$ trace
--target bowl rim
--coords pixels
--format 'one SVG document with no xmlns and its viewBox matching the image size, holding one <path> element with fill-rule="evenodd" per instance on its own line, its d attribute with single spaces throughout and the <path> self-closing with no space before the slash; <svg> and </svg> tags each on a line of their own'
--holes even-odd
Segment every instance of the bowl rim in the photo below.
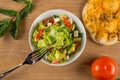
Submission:
<svg viewBox="0 0 120 80">
<path fill-rule="evenodd" d="M 83 33 L 82 42 L 80 45 L 81 45 L 79 51 L 76 51 L 76 52 L 72 59 L 69 60 L 64 63 L 58 64 L 51 64 L 46 61 L 42 59 L 41 61 L 46 64 L 53 66 L 62 66 L 67 65 L 73 62 L 77 59 L 79 58 L 79 57 L 83 52 L 85 48 L 86 44 L 86 37 L 87 39 L 86 34 L 85 27 L 84 26 L 80 19 L 75 15 L 72 13 L 66 10 L 58 9 L 54 9 L 52 10 L 48 10 L 44 12 L 37 16 L 35 20 L 33 22 L 29 30 L 29 34 L 28 38 L 29 42 L 29 45 L 32 51 L 33 51 L 33 47 L 31 39 L 32 39 L 32 35 L 33 31 L 36 27 L 36 26 L 38 23 L 39 22 L 53 15 L 57 15 L 64 14 L 73 19 L 76 24 L 77 24 L 79 31 L 81 31 Z"/>
</svg>

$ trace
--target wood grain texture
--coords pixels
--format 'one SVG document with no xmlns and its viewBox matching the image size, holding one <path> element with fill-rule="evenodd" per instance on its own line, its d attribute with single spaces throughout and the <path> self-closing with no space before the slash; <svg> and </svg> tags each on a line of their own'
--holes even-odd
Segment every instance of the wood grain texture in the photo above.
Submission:
<svg viewBox="0 0 120 80">
<path fill-rule="evenodd" d="M 55 67 L 47 65 L 41 62 L 38 63 L 31 66 L 28 65 L 24 66 L 10 74 L 10 75 L 4 78 L 3 80 L 95 80 L 91 77 L 90 72 L 90 65 L 93 60 L 100 56 L 106 55 L 112 57 L 117 63 L 119 67 L 118 73 L 120 70 L 120 44 L 116 44 L 111 46 L 105 46 L 94 43 L 91 39 L 88 33 L 87 34 L 87 42 L 86 47 L 84 51 L 80 57 L 74 62 L 66 66 L 59 67 Z M 20 24 L 18 36 L 18 40 L 14 40 L 8 32 L 5 37 L 0 38 L 0 73 L 1 73 L 15 66 L 23 61 L 25 57 L 31 50 L 29 46 L 28 39 L 28 35 L 30 27 L 35 18 L 43 12 L 53 9 L 62 9 L 67 10 L 71 12 L 77 16 L 81 19 L 81 13 L 84 6 L 87 1 L 88 0 L 34 0 L 34 8 L 32 12 L 23 20 L 22 20 Z M 20 3 L 13 2 L 12 0 L 0 0 L 0 8 L 13 9 L 19 11 L 20 11 L 23 6 L 24 8 L 24 4 Z M 6 17 L 0 14 L 0 20 Z M 118 74 L 117 77 L 120 77 L 120 73 L 119 73 Z"/>
</svg>

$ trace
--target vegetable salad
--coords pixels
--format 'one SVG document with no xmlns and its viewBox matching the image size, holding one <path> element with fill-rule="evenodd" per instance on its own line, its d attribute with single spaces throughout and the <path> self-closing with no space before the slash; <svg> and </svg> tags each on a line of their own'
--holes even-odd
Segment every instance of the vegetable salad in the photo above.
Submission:
<svg viewBox="0 0 120 80">
<path fill-rule="evenodd" d="M 54 64 L 59 63 L 63 63 L 69 60 L 72 56 L 73 55 L 74 55 L 78 47 L 78 45 L 80 45 L 82 38 L 82 33 L 80 33 L 75 22 L 73 21 L 74 20 L 65 15 L 55 15 L 53 16 L 48 18 L 43 20 L 44 21 L 39 22 L 34 31 L 33 30 L 32 38 L 32 42 L 34 46 L 38 49 L 42 48 L 47 47 L 49 51 L 49 53 L 45 55 L 44 59 L 48 62 Z"/>
</svg>

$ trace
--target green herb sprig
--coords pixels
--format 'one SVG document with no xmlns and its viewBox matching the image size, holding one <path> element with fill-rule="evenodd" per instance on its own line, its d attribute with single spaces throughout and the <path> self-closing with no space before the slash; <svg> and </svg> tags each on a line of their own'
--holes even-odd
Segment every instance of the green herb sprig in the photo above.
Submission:
<svg viewBox="0 0 120 80">
<path fill-rule="evenodd" d="M 0 7 L 0 13 L 5 14 L 3 15 L 11 16 L 12 17 L 17 15 L 17 12 L 13 10 L 9 10 L 1 9 Z"/>
<path fill-rule="evenodd" d="M 0 21 L 0 38 L 5 35 L 8 31 L 11 25 L 11 20 L 9 18 L 5 18 L 7 19 L 2 19 L 4 20 Z"/>
<path fill-rule="evenodd" d="M 26 17 L 29 12 L 33 9 L 33 4 L 32 0 L 12 0 L 18 2 L 22 2 L 26 4 L 24 8 L 19 12 L 13 10 L 9 10 L 1 9 L 0 7 L 0 13 L 5 15 L 13 17 L 13 18 L 12 17 L 12 19 L 7 18 L 0 21 L 0 38 L 5 35 L 8 31 L 10 31 L 13 38 L 16 39 L 17 39 L 19 25 L 20 21 Z M 15 19 L 13 22 L 13 19 L 14 18 Z"/>
</svg>

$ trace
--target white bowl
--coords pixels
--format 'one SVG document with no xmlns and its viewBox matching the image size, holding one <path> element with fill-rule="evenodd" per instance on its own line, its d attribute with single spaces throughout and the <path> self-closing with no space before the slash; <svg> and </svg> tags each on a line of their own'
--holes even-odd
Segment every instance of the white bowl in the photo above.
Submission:
<svg viewBox="0 0 120 80">
<path fill-rule="evenodd" d="M 76 16 L 70 12 L 69 12 L 65 10 L 56 9 L 54 10 L 49 10 L 39 15 L 32 24 L 29 32 L 29 43 L 30 47 L 32 50 L 32 52 L 34 48 L 34 44 L 33 46 L 31 39 L 32 41 L 32 35 L 33 31 L 38 23 L 39 22 L 45 19 L 54 15 L 58 15 L 65 14 L 70 18 L 74 20 L 74 21 L 77 25 L 80 32 L 83 34 L 82 41 L 77 50 L 75 54 L 73 54 L 75 55 L 71 57 L 70 60 L 66 61 L 68 62 L 56 64 L 51 64 L 42 59 L 41 61 L 49 65 L 56 66 L 61 66 L 66 65 L 73 62 L 74 61 L 81 55 L 85 47 L 86 43 L 86 32 L 84 27 L 82 23 L 79 19 L 80 18 L 76 18 L 78 17 Z"/>
</svg>

